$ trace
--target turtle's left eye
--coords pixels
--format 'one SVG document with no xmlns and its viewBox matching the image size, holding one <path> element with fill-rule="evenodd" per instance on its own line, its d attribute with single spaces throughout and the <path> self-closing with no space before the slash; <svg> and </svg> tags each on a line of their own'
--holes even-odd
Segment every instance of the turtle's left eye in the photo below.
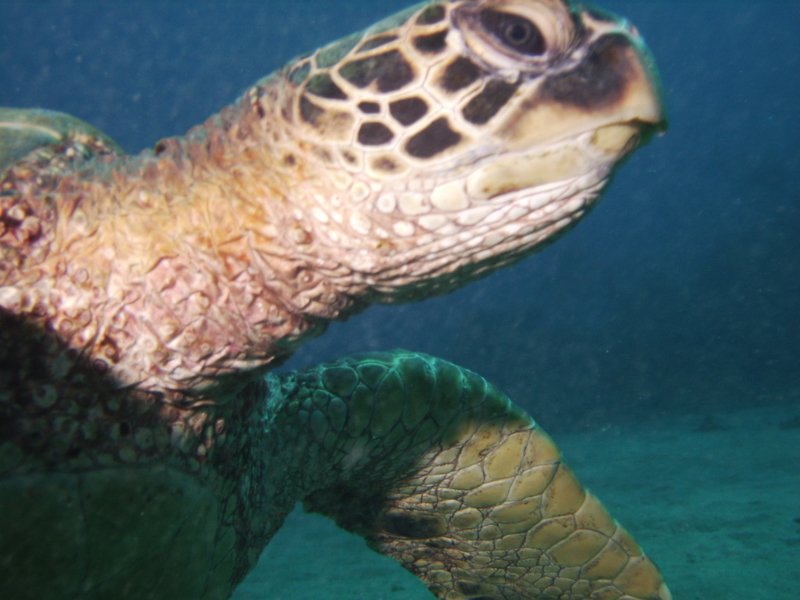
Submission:
<svg viewBox="0 0 800 600">
<path fill-rule="evenodd" d="M 538 27 L 531 21 L 519 15 L 487 9 L 481 12 L 480 18 L 482 26 L 499 41 L 514 51 L 524 55 L 537 56 L 544 54 L 546 50 L 546 44 L 545 39 Z"/>
</svg>

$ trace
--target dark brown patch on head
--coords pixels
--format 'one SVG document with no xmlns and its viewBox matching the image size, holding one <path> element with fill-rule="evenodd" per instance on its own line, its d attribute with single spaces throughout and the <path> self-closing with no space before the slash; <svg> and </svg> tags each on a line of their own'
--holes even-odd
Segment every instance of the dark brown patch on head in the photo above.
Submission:
<svg viewBox="0 0 800 600">
<path fill-rule="evenodd" d="M 365 114 L 374 114 L 380 112 L 380 105 L 375 102 L 363 101 L 358 104 L 358 108 Z"/>
<path fill-rule="evenodd" d="M 313 76 L 308 83 L 306 89 L 314 95 L 330 99 L 339 100 L 345 100 L 349 97 L 341 90 L 327 73 L 321 73 Z"/>
<path fill-rule="evenodd" d="M 357 158 L 353 153 L 348 150 L 345 150 L 341 152 L 343 157 L 349 164 L 353 165 L 357 162 Z"/>
<path fill-rule="evenodd" d="M 446 526 L 442 517 L 434 514 L 413 511 L 391 511 L 382 515 L 380 519 L 380 528 L 391 535 L 413 539 L 422 539 L 441 536 L 446 532 Z"/>
<path fill-rule="evenodd" d="M 544 99 L 588 109 L 599 109 L 618 102 L 624 94 L 627 83 L 632 74 L 630 67 L 631 62 L 629 54 L 632 52 L 630 40 L 623 34 L 611 34 L 601 38 L 590 49 L 585 59 L 574 69 L 548 78 L 543 82 L 541 95 Z"/>
<path fill-rule="evenodd" d="M 448 92 L 454 92 L 468 86 L 479 78 L 482 72 L 479 66 L 474 63 L 466 57 L 459 57 L 448 65 L 440 81 L 441 86 Z"/>
<path fill-rule="evenodd" d="M 308 123 L 317 126 L 319 117 L 326 111 L 310 101 L 305 94 L 300 99 L 299 106 L 301 118 Z"/>
<path fill-rule="evenodd" d="M 358 141 L 364 145 L 382 145 L 392 140 L 394 135 L 390 129 L 381 123 L 377 122 L 365 122 L 360 128 L 358 134 Z"/>
<path fill-rule="evenodd" d="M 358 50 L 357 53 L 362 53 L 379 47 L 396 40 L 398 36 L 394 35 L 382 35 L 371 38 L 363 43 Z"/>
<path fill-rule="evenodd" d="M 490 120 L 508 101 L 519 87 L 519 83 L 510 84 L 502 80 L 490 80 L 481 92 L 470 100 L 461 113 L 469 122 L 480 125 L 484 124 Z"/>
<path fill-rule="evenodd" d="M 411 97 L 398 100 L 389 104 L 389 109 L 391 114 L 397 121 L 403 125 L 410 125 L 417 121 L 427 113 L 428 109 L 427 103 L 422 99 L 417 97 Z"/>
<path fill-rule="evenodd" d="M 290 167 L 294 166 L 297 164 L 297 160 L 295 156 L 292 154 L 286 154 L 283 158 L 283 164 Z"/>
<path fill-rule="evenodd" d="M 446 48 L 446 38 L 448 33 L 448 29 L 444 29 L 444 30 L 431 34 L 419 36 L 415 37 L 413 41 L 414 45 L 420 52 L 428 54 L 435 54 L 440 52 Z"/>
<path fill-rule="evenodd" d="M 442 117 L 433 122 L 427 127 L 412 137 L 406 145 L 406 151 L 412 156 L 419 158 L 429 158 L 437 154 L 458 143 L 461 139 L 461 134 L 452 130 L 446 118 Z"/>
<path fill-rule="evenodd" d="M 432 4 L 427 7 L 421 12 L 416 21 L 416 24 L 421 25 L 427 25 L 437 23 L 444 19 L 445 13 L 444 7 L 440 4 Z"/>
<path fill-rule="evenodd" d="M 340 75 L 354 85 L 360 88 L 364 88 L 376 81 L 378 92 L 388 92 L 400 89 L 412 81 L 415 75 L 412 68 L 399 51 L 392 50 L 382 54 L 346 63 L 339 70 Z"/>
</svg>

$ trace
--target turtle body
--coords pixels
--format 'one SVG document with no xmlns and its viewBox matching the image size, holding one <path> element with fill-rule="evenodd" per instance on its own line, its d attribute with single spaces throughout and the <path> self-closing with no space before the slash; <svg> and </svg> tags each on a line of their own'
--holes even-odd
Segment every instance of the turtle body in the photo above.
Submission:
<svg viewBox="0 0 800 600">
<path fill-rule="evenodd" d="M 641 39 L 624 20 L 561 0 L 454 0 L 423 3 L 292 63 L 251 87 L 240 100 L 182 137 L 166 139 L 137 156 L 127 156 L 107 137 L 75 118 L 46 111 L 0 109 L 0 516 L 0 598 L 221 600 L 230 596 L 298 500 L 362 536 L 374 550 L 394 557 L 444 599 L 667 600 L 671 597 L 656 567 L 594 497 L 582 488 L 551 441 L 527 415 L 477 375 L 432 357 L 403 352 L 360 356 L 282 376 L 266 374 L 304 340 L 373 303 L 407 302 L 445 293 L 537 251 L 573 226 L 596 203 L 619 163 L 664 123 L 657 74 Z"/>
</svg>

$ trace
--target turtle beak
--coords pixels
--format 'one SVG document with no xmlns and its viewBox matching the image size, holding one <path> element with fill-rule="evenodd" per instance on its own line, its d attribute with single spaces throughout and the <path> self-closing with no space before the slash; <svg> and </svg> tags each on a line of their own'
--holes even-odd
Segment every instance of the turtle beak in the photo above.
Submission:
<svg viewBox="0 0 800 600">
<path fill-rule="evenodd" d="M 652 56 L 637 29 L 625 19 L 598 9 L 584 5 L 578 10 L 579 18 L 588 37 L 596 39 L 594 44 L 596 60 L 618 76 L 618 94 L 611 107 L 616 114 L 616 122 L 638 126 L 640 130 L 640 147 L 656 134 L 661 135 L 666 131 L 668 125 L 661 79 Z"/>
<path fill-rule="evenodd" d="M 510 113 L 505 127 L 498 131 L 510 147 L 524 149 L 573 137 L 586 132 L 596 132 L 594 144 L 601 153 L 622 158 L 651 139 L 653 135 L 663 133 L 667 126 L 661 82 L 655 63 L 641 36 L 626 20 L 597 9 L 581 6 L 573 10 L 572 15 L 577 32 L 575 48 L 571 56 L 572 61 L 560 69 L 543 77 L 516 113 Z"/>
</svg>

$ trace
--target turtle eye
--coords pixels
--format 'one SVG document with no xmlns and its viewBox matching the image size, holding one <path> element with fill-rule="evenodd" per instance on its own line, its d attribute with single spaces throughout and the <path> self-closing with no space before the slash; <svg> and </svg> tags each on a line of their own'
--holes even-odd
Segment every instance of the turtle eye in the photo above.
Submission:
<svg viewBox="0 0 800 600">
<path fill-rule="evenodd" d="M 528 19 L 518 15 L 489 9 L 481 11 L 480 17 L 481 23 L 485 30 L 506 46 L 518 53 L 531 56 L 538 56 L 544 54 L 546 50 L 546 44 L 545 39 L 538 27 Z"/>
</svg>

